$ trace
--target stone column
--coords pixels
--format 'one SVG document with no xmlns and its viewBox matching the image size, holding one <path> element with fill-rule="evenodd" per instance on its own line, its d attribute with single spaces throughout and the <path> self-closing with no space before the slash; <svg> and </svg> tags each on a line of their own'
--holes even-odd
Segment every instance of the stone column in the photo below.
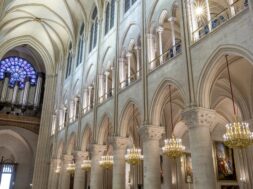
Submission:
<svg viewBox="0 0 253 189">
<path fill-rule="evenodd" d="M 104 75 L 103 74 L 99 74 L 98 76 L 99 84 L 99 102 L 102 103 L 104 99 Z"/>
<path fill-rule="evenodd" d="M 52 122 L 51 126 L 52 124 L 51 129 L 51 135 L 54 135 L 56 131 L 56 126 L 57 116 L 58 115 L 54 114 L 52 116 Z"/>
<path fill-rule="evenodd" d="M 83 189 L 85 185 L 85 172 L 82 170 L 81 165 L 83 162 L 83 160 L 87 159 L 88 155 L 88 153 L 86 152 L 85 152 L 80 151 L 76 152 L 76 167 L 74 181 L 74 189 Z"/>
<path fill-rule="evenodd" d="M 105 73 L 105 96 L 106 100 L 110 95 L 109 94 L 110 91 L 109 86 L 109 77 L 110 73 L 111 72 L 107 71 Z"/>
<path fill-rule="evenodd" d="M 88 88 L 88 109 L 89 111 L 92 107 L 92 92 L 93 86 L 90 85 Z"/>
<path fill-rule="evenodd" d="M 2 102 L 6 102 L 6 97 L 8 89 L 10 77 L 10 74 L 6 74 L 5 78 L 4 79 L 3 86 L 2 90 L 1 97 L 0 101 Z"/>
<path fill-rule="evenodd" d="M 80 106 L 79 102 L 80 104 L 79 96 L 76 96 L 74 99 L 74 119 L 75 121 L 78 120 L 79 112 L 79 104 Z"/>
<path fill-rule="evenodd" d="M 172 165 L 171 167 L 172 161 L 171 163 L 172 159 L 171 161 L 166 155 L 163 155 L 163 177 L 164 181 L 163 185 L 164 185 L 163 189 L 172 189 Z"/>
<path fill-rule="evenodd" d="M 70 175 L 67 171 L 67 169 L 68 165 L 72 162 L 73 158 L 73 156 L 71 155 L 64 155 L 63 158 L 63 164 L 61 168 L 61 182 L 59 184 L 60 188 L 58 189 L 69 189 L 70 187 Z"/>
<path fill-rule="evenodd" d="M 52 119 L 51 121 L 52 116 L 51 116 L 54 112 L 55 93 L 56 89 L 56 76 L 52 75 L 47 75 L 46 77 L 45 92 L 42 110 L 40 128 L 37 147 L 34 171 L 33 178 L 33 188 L 40 189 L 45 189 L 45 185 L 46 187 L 48 183 L 49 166 L 48 162 L 50 161 L 50 155 L 49 151 L 50 141 L 50 129 L 49 124 L 50 126 Z"/>
<path fill-rule="evenodd" d="M 189 20 L 190 27 L 191 29 L 190 28 L 191 34 L 190 32 L 192 42 L 194 42 L 198 40 L 199 38 L 199 32 L 197 32 L 198 27 L 197 18 L 195 14 L 195 8 L 194 6 L 195 0 L 189 0 L 189 4 L 187 0 L 186 3 L 188 7 L 188 18 L 185 18 Z"/>
<path fill-rule="evenodd" d="M 38 108 L 40 104 L 41 92 L 42 92 L 41 88 L 42 90 L 43 79 L 41 74 L 39 74 L 37 81 L 35 93 L 34 99 L 34 103 L 33 104 L 35 108 Z"/>
<path fill-rule="evenodd" d="M 206 17 L 208 24 L 209 28 L 209 32 L 211 32 L 212 29 L 211 16 L 209 2 L 209 0 L 205 0 L 205 5 L 206 13 Z"/>
<path fill-rule="evenodd" d="M 163 132 L 164 134 L 164 129 L 163 127 L 151 126 L 144 126 L 140 128 L 139 133 L 141 137 L 143 144 L 144 165 L 144 188 L 147 189 L 156 189 L 161 188 L 160 171 L 160 151 L 159 141 L 162 137 Z"/>
<path fill-rule="evenodd" d="M 235 16 L 236 12 L 235 11 L 235 7 L 233 6 L 234 0 L 228 0 L 229 9 L 230 11 L 230 15 L 231 17 Z"/>
<path fill-rule="evenodd" d="M 83 98 L 83 112 L 86 113 L 88 108 L 88 93 L 89 93 L 87 88 L 84 89 Z"/>
<path fill-rule="evenodd" d="M 68 121 L 67 113 L 67 109 L 65 106 L 63 109 L 63 127 L 66 127 L 68 123 L 68 122 L 67 119 Z"/>
<path fill-rule="evenodd" d="M 163 27 L 161 27 L 161 26 L 157 28 L 157 30 L 159 41 L 159 50 L 160 60 L 160 64 L 163 64 L 164 63 L 163 54 L 163 43 L 162 39 L 163 41 L 162 35 L 164 30 Z"/>
<path fill-rule="evenodd" d="M 128 72 L 127 77 L 128 75 L 127 81 L 128 79 L 128 85 L 130 85 L 131 81 L 132 74 L 131 73 L 131 60 L 133 55 L 132 52 L 128 52 L 126 55 L 127 59 L 127 64 L 128 70 L 127 74 Z"/>
<path fill-rule="evenodd" d="M 193 108 L 183 112 L 183 118 L 186 124 L 189 128 L 189 133 L 192 161 L 193 171 L 194 189 L 212 189 L 216 188 L 216 182 L 213 163 L 212 148 L 213 145 L 210 133 L 210 127 L 214 124 L 215 116 L 215 111 L 207 109 L 201 108 Z"/>
<path fill-rule="evenodd" d="M 59 173 L 56 173 L 56 170 L 59 165 L 60 165 L 61 161 L 60 159 L 53 159 L 51 160 L 50 169 L 49 178 L 48 185 L 48 189 L 56 189 L 58 188 L 59 178 Z"/>
<path fill-rule="evenodd" d="M 104 153 L 105 149 L 106 151 L 106 146 L 102 145 L 93 144 L 92 147 L 92 165 L 91 172 L 90 185 L 91 189 L 102 189 L 103 187 L 103 170 L 99 165 L 99 161 L 101 157 Z"/>
<path fill-rule="evenodd" d="M 126 75 L 125 64 L 125 60 L 124 58 L 120 58 L 119 61 L 119 76 L 120 88 L 124 88 L 126 85 Z"/>
<path fill-rule="evenodd" d="M 113 154 L 114 158 L 113 173 L 113 189 L 123 189 L 125 188 L 126 180 L 125 182 L 126 177 L 125 172 L 125 163 L 126 165 L 125 158 L 126 148 L 128 144 L 129 140 L 126 138 L 120 137 L 117 137 L 113 138 Z"/>
<path fill-rule="evenodd" d="M 149 69 L 152 70 L 156 67 L 155 53 L 155 49 L 154 45 L 155 41 L 155 36 L 152 34 L 147 34 L 147 41 L 148 51 L 148 55 Z"/>
<path fill-rule="evenodd" d="M 172 47 L 173 52 L 173 56 L 177 55 L 176 54 L 176 41 L 175 28 L 175 24 L 176 18 L 175 17 L 171 17 L 167 20 L 170 22 L 171 32 Z"/>
<path fill-rule="evenodd" d="M 115 67 L 111 67 L 112 75 L 112 95 L 114 95 L 115 91 L 115 87 L 114 89 L 115 85 Z"/>
<path fill-rule="evenodd" d="M 141 62 L 140 64 L 141 60 L 140 62 L 141 52 L 140 53 L 141 48 L 137 46 L 134 47 L 136 48 L 134 48 L 136 52 L 136 73 L 137 71 L 136 76 L 138 80 L 140 77 L 141 69 L 140 71 L 141 65 L 140 67 Z"/>
</svg>

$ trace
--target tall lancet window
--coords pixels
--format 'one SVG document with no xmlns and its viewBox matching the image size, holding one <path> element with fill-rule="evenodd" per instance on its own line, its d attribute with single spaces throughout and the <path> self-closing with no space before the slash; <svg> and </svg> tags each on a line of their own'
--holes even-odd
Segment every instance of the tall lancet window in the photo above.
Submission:
<svg viewBox="0 0 253 189">
<path fill-rule="evenodd" d="M 72 43 L 70 43 L 69 46 L 69 50 L 67 60 L 66 75 L 66 77 L 64 78 L 68 78 L 69 77 L 71 73 L 72 61 Z"/>
<path fill-rule="evenodd" d="M 79 37 L 78 52 L 77 65 L 75 66 L 77 66 L 81 64 L 83 60 L 84 48 L 84 24 L 82 23 L 80 30 L 80 35 L 79 33 L 80 37 Z"/>
<path fill-rule="evenodd" d="M 124 9 L 125 13 L 130 9 L 130 7 L 138 0 L 125 0 L 125 5 Z"/>
<path fill-rule="evenodd" d="M 96 47 L 97 43 L 97 36 L 98 24 L 97 9 L 96 7 L 95 7 L 92 14 L 91 20 L 92 26 L 91 24 L 90 35 L 90 41 L 89 52 L 90 52 Z"/>
<path fill-rule="evenodd" d="M 105 15 L 105 36 L 109 31 L 109 30 L 113 28 L 114 24 L 114 20 L 115 8 L 115 0 L 111 0 L 111 2 L 108 2 L 106 6 Z"/>
</svg>

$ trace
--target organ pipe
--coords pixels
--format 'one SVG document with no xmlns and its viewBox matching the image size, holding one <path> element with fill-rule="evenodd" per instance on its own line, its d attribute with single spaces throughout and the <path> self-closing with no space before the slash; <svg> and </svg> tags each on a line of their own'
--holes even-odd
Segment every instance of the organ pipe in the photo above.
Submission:
<svg viewBox="0 0 253 189">
<path fill-rule="evenodd" d="M 27 79 L 25 83 L 24 94 L 23 95 L 22 106 L 26 106 L 27 105 L 28 97 L 29 93 L 30 85 L 29 79 Z"/>
<path fill-rule="evenodd" d="M 42 87 L 43 79 L 39 74 L 38 80 L 37 78 L 37 83 L 35 92 L 34 101 L 33 103 L 34 107 L 39 107 L 41 94 L 42 90 Z"/>
<path fill-rule="evenodd" d="M 6 102 L 6 97 L 9 83 L 10 77 L 10 75 L 9 74 L 5 74 L 8 75 L 4 78 L 3 89 L 1 94 L 1 98 L 0 101 L 2 102 Z"/>
</svg>

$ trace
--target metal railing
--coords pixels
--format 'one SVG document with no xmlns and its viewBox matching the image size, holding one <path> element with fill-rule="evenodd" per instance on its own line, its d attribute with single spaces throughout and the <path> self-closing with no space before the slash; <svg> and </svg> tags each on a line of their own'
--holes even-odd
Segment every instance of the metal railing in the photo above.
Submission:
<svg viewBox="0 0 253 189">
<path fill-rule="evenodd" d="M 139 78 L 140 80 L 141 73 L 141 69 L 139 70 L 137 70 L 136 73 L 131 74 L 130 77 L 128 77 L 123 81 L 120 82 L 119 87 L 121 90 L 131 85 L 132 82 L 133 84 L 133 82 L 138 80 Z"/>
<path fill-rule="evenodd" d="M 112 87 L 111 89 L 109 89 L 107 93 L 105 93 L 101 96 L 99 98 L 99 102 L 100 104 L 104 102 L 106 100 L 113 96 L 113 93 L 114 91 Z"/>
<path fill-rule="evenodd" d="M 241 12 L 248 7 L 248 0 L 238 0 L 232 4 L 228 7 L 223 10 L 212 18 L 212 19 L 207 22 L 203 24 L 196 30 L 192 32 L 192 42 L 194 43 L 201 39 L 202 38 L 207 35 L 212 31 L 216 29 L 223 24 L 240 13 Z"/>
<path fill-rule="evenodd" d="M 155 59 L 150 62 L 149 63 L 149 72 L 153 71 L 155 69 L 161 65 L 168 62 L 168 61 L 176 56 L 182 52 L 181 41 L 178 41 L 175 45 L 171 47 L 165 52 L 161 55 L 155 58 Z"/>
</svg>

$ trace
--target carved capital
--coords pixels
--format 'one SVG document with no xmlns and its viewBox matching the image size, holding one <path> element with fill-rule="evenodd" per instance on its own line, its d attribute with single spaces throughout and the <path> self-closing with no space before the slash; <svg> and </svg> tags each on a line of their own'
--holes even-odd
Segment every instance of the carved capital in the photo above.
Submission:
<svg viewBox="0 0 253 189">
<path fill-rule="evenodd" d="M 113 137 L 112 139 L 111 137 L 111 142 L 113 146 L 113 149 L 117 151 L 120 150 L 125 150 L 129 142 L 129 139 L 124 137 Z"/>
<path fill-rule="evenodd" d="M 196 108 L 187 109 L 182 113 L 183 119 L 185 123 L 189 128 L 200 127 L 208 127 L 210 128 L 214 123 L 215 125 L 215 117 L 216 113 L 215 110 L 207 109 L 198 107 Z"/>
<path fill-rule="evenodd" d="M 73 160 L 73 156 L 71 155 L 64 155 L 63 158 L 63 163 L 65 166 L 72 162 Z"/>
<path fill-rule="evenodd" d="M 90 153 L 81 151 L 76 151 L 75 154 L 75 159 L 77 163 L 80 162 L 81 162 L 86 159 L 88 159 L 86 158 L 90 155 L 88 154 Z"/>
<path fill-rule="evenodd" d="M 144 142 L 150 140 L 159 140 L 161 139 L 163 134 L 165 131 L 166 130 L 162 127 L 158 126 L 143 126 L 138 130 L 140 131 L 138 131 L 143 141 Z"/>
<path fill-rule="evenodd" d="M 92 155 L 95 156 L 102 156 L 103 155 L 105 150 L 106 150 L 106 146 L 104 145 L 93 144 L 91 147 L 92 151 Z"/>
</svg>

